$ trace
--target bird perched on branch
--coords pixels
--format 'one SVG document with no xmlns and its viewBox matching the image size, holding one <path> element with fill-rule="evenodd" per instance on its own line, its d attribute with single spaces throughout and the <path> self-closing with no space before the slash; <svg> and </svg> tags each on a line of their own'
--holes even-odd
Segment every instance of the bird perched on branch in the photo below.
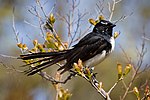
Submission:
<svg viewBox="0 0 150 100">
<path fill-rule="evenodd" d="M 114 50 L 115 42 L 113 35 L 112 36 L 113 31 L 113 27 L 117 26 L 108 21 L 104 20 L 100 20 L 94 27 L 92 32 L 91 32 L 84 37 L 75 45 L 74 45 L 72 49 L 64 50 L 56 52 L 44 52 L 34 53 L 22 55 L 21 54 L 19 58 L 23 60 L 28 60 L 32 59 L 41 58 L 37 61 L 33 62 L 29 64 L 26 65 L 30 65 L 35 64 L 41 62 L 42 62 L 41 64 L 37 64 L 37 66 L 33 67 L 32 67 L 28 70 L 25 71 L 27 75 L 32 75 L 52 65 L 64 60 L 66 61 L 64 65 L 57 70 L 61 70 L 61 74 L 71 69 L 72 68 L 74 63 L 78 62 L 79 59 L 81 59 L 84 67 L 92 67 L 98 64 L 102 61 Z"/>
</svg>

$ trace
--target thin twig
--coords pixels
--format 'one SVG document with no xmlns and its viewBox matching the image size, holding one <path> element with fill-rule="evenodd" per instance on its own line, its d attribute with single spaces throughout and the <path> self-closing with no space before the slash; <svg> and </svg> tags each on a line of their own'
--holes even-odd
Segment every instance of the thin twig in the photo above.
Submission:
<svg viewBox="0 0 150 100">
<path fill-rule="evenodd" d="M 135 72 L 134 72 L 130 81 L 128 84 L 124 94 L 121 99 L 122 100 L 124 100 L 128 93 L 134 81 L 138 75 L 139 71 L 142 66 L 145 53 L 145 41 L 143 41 L 141 50 L 139 54 L 139 56 L 140 56 L 138 61 L 136 65 L 137 67 L 138 68 L 133 67 L 135 68 Z"/>
<path fill-rule="evenodd" d="M 104 92 L 106 91 L 102 88 L 99 88 L 98 84 L 99 86 L 99 82 L 96 80 L 95 76 L 92 76 L 91 79 L 90 79 L 85 76 L 78 75 L 80 76 L 89 82 L 98 92 L 103 98 L 107 100 L 111 100 L 109 96 L 108 94 L 107 96 L 107 92 Z"/>
<path fill-rule="evenodd" d="M 38 4 L 40 8 L 45 17 L 46 18 L 47 18 L 47 14 L 46 14 L 42 5 L 41 4 L 40 0 L 36 0 L 37 6 Z"/>
<path fill-rule="evenodd" d="M 81 14 L 80 14 L 78 10 L 78 16 L 77 21 L 74 21 L 74 24 L 76 24 L 76 28 L 72 37 L 71 41 L 69 43 L 69 48 L 71 46 L 75 39 L 80 27 L 80 23 L 82 19 L 87 13 Z"/>
<path fill-rule="evenodd" d="M 150 41 L 150 37 L 145 36 L 141 37 L 146 40 Z"/>
<path fill-rule="evenodd" d="M 119 43 L 119 47 L 123 53 L 125 58 L 126 58 L 127 62 L 131 64 L 132 63 L 131 59 L 132 58 L 128 56 L 128 55 L 120 44 Z"/>
<path fill-rule="evenodd" d="M 19 33 L 16 29 L 15 24 L 15 19 L 14 14 L 15 8 L 13 8 L 13 16 L 12 25 L 13 31 L 15 35 L 16 42 L 19 43 L 20 43 L 19 37 Z M 20 49 L 21 53 L 23 53 L 23 51 L 24 50 Z"/>
<path fill-rule="evenodd" d="M 67 76 L 67 78 L 63 81 L 56 80 L 56 79 L 45 72 L 38 72 L 38 76 L 39 74 L 40 76 L 48 81 L 53 82 L 51 83 L 56 84 L 60 83 L 64 84 L 70 80 L 71 78 L 72 80 L 72 76 L 73 77 L 77 74 L 75 72 L 71 71 L 69 76 Z"/>
<path fill-rule="evenodd" d="M 110 89 L 109 88 L 108 95 L 110 95 L 110 94 L 115 87 L 116 87 L 119 82 L 123 80 L 123 78 L 121 78 L 116 82 L 115 83 Z"/>
<path fill-rule="evenodd" d="M 103 11 L 104 9 L 104 0 L 99 0 L 98 2 L 100 3 L 96 3 L 96 4 L 98 15 L 104 15 Z"/>
<path fill-rule="evenodd" d="M 42 37 L 45 41 L 45 37 L 43 29 L 43 25 L 44 21 L 43 23 L 42 18 L 36 8 L 35 6 L 34 10 L 36 14 L 39 21 L 37 22 L 39 22 L 39 26 L 42 34 Z"/>
<path fill-rule="evenodd" d="M 38 26 L 34 25 L 30 22 L 26 20 L 24 20 L 24 24 L 25 23 L 33 27 L 38 28 Z"/>
<path fill-rule="evenodd" d="M 0 54 L 0 56 L 7 58 L 17 59 L 18 57 L 5 55 L 4 54 Z"/>
<path fill-rule="evenodd" d="M 4 67 L 8 70 L 12 70 L 16 72 L 23 73 L 25 71 L 19 70 L 17 69 L 12 66 L 10 67 L 5 64 L 2 62 L 0 62 L 0 64 L 4 65 L 2 66 Z"/>
<path fill-rule="evenodd" d="M 115 9 L 116 2 L 117 1 L 113 0 L 113 3 L 111 8 L 109 1 L 108 4 L 110 13 L 109 20 L 110 22 L 112 19 L 112 17 L 114 13 Z"/>
</svg>

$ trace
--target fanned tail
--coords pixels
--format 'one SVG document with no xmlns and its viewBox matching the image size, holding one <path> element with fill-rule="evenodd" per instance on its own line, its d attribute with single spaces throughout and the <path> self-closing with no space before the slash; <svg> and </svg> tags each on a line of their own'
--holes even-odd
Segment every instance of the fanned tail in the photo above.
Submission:
<svg viewBox="0 0 150 100">
<path fill-rule="evenodd" d="M 36 53 L 29 54 L 23 55 L 19 55 L 21 56 L 17 59 L 27 60 L 39 58 L 42 58 L 38 60 L 29 64 L 23 65 L 24 66 L 29 66 L 33 64 L 35 64 L 41 62 L 42 62 L 42 63 L 34 67 L 32 67 L 29 69 L 25 71 L 24 70 L 25 74 L 29 75 L 27 76 L 32 75 L 33 75 L 38 72 L 54 64 L 58 63 L 58 62 L 66 59 L 66 55 L 67 51 L 62 51 L 58 52 L 50 52 Z"/>
<path fill-rule="evenodd" d="M 59 52 L 44 52 L 34 53 L 22 55 L 20 55 L 19 59 L 27 60 L 32 59 L 39 58 L 48 57 L 52 57 L 57 56 L 63 54 L 67 53 L 65 52 L 67 51 L 63 51 Z"/>
</svg>

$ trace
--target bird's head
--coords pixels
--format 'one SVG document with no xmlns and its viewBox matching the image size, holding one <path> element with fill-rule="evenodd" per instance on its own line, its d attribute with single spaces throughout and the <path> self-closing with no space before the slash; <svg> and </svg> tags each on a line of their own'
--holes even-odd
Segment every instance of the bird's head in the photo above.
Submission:
<svg viewBox="0 0 150 100">
<path fill-rule="evenodd" d="M 101 20 L 100 22 L 96 24 L 93 30 L 93 32 L 100 33 L 100 34 L 112 36 L 113 27 L 117 26 L 116 25 L 110 22 L 105 20 Z"/>
</svg>

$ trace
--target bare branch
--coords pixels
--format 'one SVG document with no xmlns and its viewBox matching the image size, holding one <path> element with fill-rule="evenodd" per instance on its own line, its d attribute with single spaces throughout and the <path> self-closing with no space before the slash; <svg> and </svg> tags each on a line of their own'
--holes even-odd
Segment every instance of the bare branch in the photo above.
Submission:
<svg viewBox="0 0 150 100">
<path fill-rule="evenodd" d="M 44 34 L 43 27 L 44 21 L 43 23 L 42 18 L 39 13 L 36 9 L 36 8 L 35 6 L 34 10 L 36 14 L 39 21 L 37 22 L 39 22 L 39 26 L 42 34 L 42 37 L 45 41 L 45 35 Z"/>
<path fill-rule="evenodd" d="M 5 55 L 4 54 L 0 54 L 0 56 L 7 58 L 17 59 L 18 57 Z"/>
<path fill-rule="evenodd" d="M 125 16 L 126 15 L 122 15 L 118 20 L 114 21 L 114 25 L 115 24 L 120 21 L 123 21 L 129 17 L 134 13 L 132 11 L 130 14 Z"/>
<path fill-rule="evenodd" d="M 11 70 L 16 72 L 23 73 L 24 71 L 19 70 L 15 68 L 12 66 L 10 67 L 5 64 L 2 62 L 0 62 L 0 64 L 4 65 L 2 66 L 4 67 L 8 70 Z"/>
<path fill-rule="evenodd" d="M 124 100 L 127 95 L 128 94 L 133 83 L 137 76 L 139 76 L 139 74 L 138 74 L 140 70 L 141 66 L 142 68 L 144 56 L 146 52 L 145 49 L 145 41 L 143 41 L 141 48 L 142 49 L 138 52 L 139 58 L 139 59 L 136 65 L 134 66 L 137 66 L 133 68 L 135 68 L 135 71 L 134 71 L 131 79 L 127 86 L 127 87 L 123 96 L 121 99 Z"/>
<path fill-rule="evenodd" d="M 125 58 L 126 58 L 126 59 L 128 63 L 132 63 L 131 58 L 132 57 L 129 57 L 127 53 L 125 51 L 119 43 L 119 46 L 123 53 Z"/>
<path fill-rule="evenodd" d="M 150 37 L 143 36 L 142 38 L 146 40 L 150 41 Z"/>
<path fill-rule="evenodd" d="M 123 80 L 123 78 L 121 78 L 109 89 L 108 94 L 109 96 L 110 94 L 115 87 L 116 87 L 119 82 Z"/>
<path fill-rule="evenodd" d="M 80 23 L 82 19 L 86 14 L 87 16 L 87 13 L 82 13 L 84 14 L 79 13 L 79 10 L 78 12 L 78 16 L 77 21 L 74 21 L 74 24 L 76 24 L 76 28 L 73 35 L 69 44 L 69 48 L 71 46 L 74 41 L 77 34 L 78 33 L 79 35 L 78 30 L 79 32 Z M 78 39 L 78 38 L 77 37 L 77 39 Z"/>
<path fill-rule="evenodd" d="M 95 75 L 92 75 L 90 80 L 87 76 L 83 75 L 85 76 L 83 76 L 79 74 L 77 74 L 89 82 L 97 91 L 103 98 L 107 100 L 111 100 L 109 94 L 106 92 L 105 91 L 103 88 L 99 87 L 99 83 L 101 83 L 97 81 Z"/>
<path fill-rule="evenodd" d="M 96 2 L 96 6 L 98 10 L 97 9 L 98 15 L 104 15 L 103 11 L 104 9 L 104 0 L 99 0 L 97 4 Z"/>
<path fill-rule="evenodd" d="M 77 74 L 73 71 L 71 71 L 69 76 L 67 76 L 67 78 L 63 81 L 56 80 L 56 79 L 45 72 L 38 72 L 38 76 L 39 74 L 40 76 L 48 81 L 53 82 L 51 83 L 56 84 L 60 83 L 64 84 L 71 79 L 73 78 L 71 77 L 73 77 Z"/>
<path fill-rule="evenodd" d="M 38 26 L 34 25 L 30 22 L 26 20 L 24 20 L 25 23 L 33 27 L 38 28 Z"/>
<path fill-rule="evenodd" d="M 36 0 L 37 6 L 38 4 L 40 8 L 45 17 L 46 18 L 47 18 L 47 14 L 46 14 L 42 5 L 41 4 L 40 0 Z"/>
<path fill-rule="evenodd" d="M 117 0 L 119 1 L 113 0 L 112 8 L 111 6 L 109 2 L 108 1 L 109 13 L 110 11 L 109 21 L 111 21 L 114 13 L 116 4 L 122 1 L 123 0 Z"/>
</svg>

